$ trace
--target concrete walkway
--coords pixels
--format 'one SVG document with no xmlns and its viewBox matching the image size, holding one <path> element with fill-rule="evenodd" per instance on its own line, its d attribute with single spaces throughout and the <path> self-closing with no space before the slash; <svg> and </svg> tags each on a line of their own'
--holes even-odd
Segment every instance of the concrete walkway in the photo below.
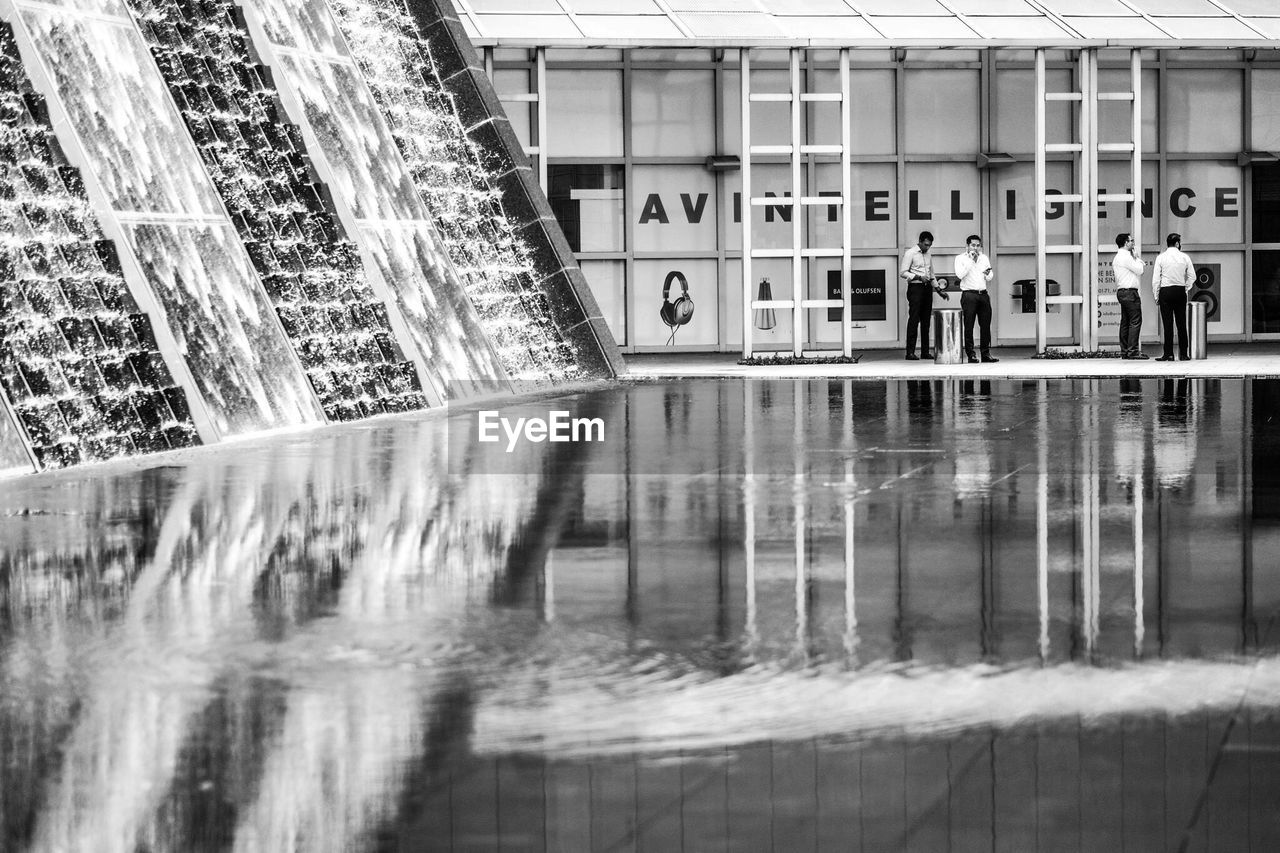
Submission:
<svg viewBox="0 0 1280 853">
<path fill-rule="evenodd" d="M 751 366 L 739 365 L 740 353 L 683 353 L 635 354 L 625 356 L 628 370 L 623 378 L 640 379 L 735 376 L 761 378 L 836 376 L 869 379 L 928 379 L 954 377 L 997 378 L 1125 377 L 1259 377 L 1280 378 L 1280 343 L 1210 343 L 1206 360 L 1164 363 L 1153 360 L 1161 353 L 1158 344 L 1144 347 L 1152 360 L 1124 360 L 1117 358 L 1035 359 L 1033 347 L 1002 347 L 991 351 L 1001 361 L 993 364 L 936 365 L 931 361 L 906 361 L 901 350 L 866 350 L 858 364 L 783 365 Z"/>
</svg>

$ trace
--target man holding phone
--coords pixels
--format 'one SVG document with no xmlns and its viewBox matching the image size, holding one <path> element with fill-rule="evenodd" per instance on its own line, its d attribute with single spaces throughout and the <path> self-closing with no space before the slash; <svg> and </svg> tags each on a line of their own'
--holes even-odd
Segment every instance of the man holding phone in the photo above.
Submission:
<svg viewBox="0 0 1280 853">
<path fill-rule="evenodd" d="M 928 231 L 921 231 L 917 244 L 906 251 L 900 269 L 900 275 L 907 283 L 908 320 L 906 338 L 906 360 L 932 359 L 933 355 L 929 351 L 929 324 L 932 311 L 932 296 L 936 291 L 944 300 L 949 298 L 936 279 L 933 270 L 930 249 L 934 241 L 933 235 Z M 921 351 L 919 357 L 914 353 L 918 331 Z"/>
<path fill-rule="evenodd" d="M 999 360 L 990 354 L 992 309 L 987 284 L 994 276 L 991 261 L 982 251 L 982 238 L 978 235 L 970 235 L 966 241 L 966 251 L 955 258 L 954 269 L 960 284 L 964 342 L 968 363 L 979 363 L 979 357 L 975 350 L 973 334 L 975 319 L 980 327 L 980 337 L 981 363 L 994 363 Z"/>
</svg>

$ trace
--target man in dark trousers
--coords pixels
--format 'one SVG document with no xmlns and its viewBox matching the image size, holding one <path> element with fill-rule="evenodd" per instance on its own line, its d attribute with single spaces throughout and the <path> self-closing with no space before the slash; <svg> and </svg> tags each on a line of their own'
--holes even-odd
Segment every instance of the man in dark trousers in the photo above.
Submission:
<svg viewBox="0 0 1280 853">
<path fill-rule="evenodd" d="M 1155 360 L 1166 362 L 1173 361 L 1173 338 L 1175 325 L 1177 330 L 1179 359 L 1184 361 L 1189 359 L 1186 319 L 1187 292 L 1195 285 L 1196 273 L 1190 257 L 1181 251 L 1181 236 L 1177 233 L 1170 233 L 1166 239 L 1166 250 L 1157 257 L 1153 265 L 1152 286 L 1161 316 L 1163 328 L 1163 355 Z"/>
<path fill-rule="evenodd" d="M 977 235 L 970 235 L 966 241 L 966 251 L 955 258 L 954 269 L 960 284 L 963 320 L 964 345 L 969 363 L 978 363 L 979 359 L 974 347 L 973 331 L 975 319 L 980 327 L 981 362 L 992 363 L 999 361 L 990 354 L 992 309 L 987 284 L 993 277 L 992 263 L 982 251 L 982 238 Z"/>
<path fill-rule="evenodd" d="M 1145 269 L 1145 263 L 1140 257 L 1135 242 L 1129 233 L 1121 233 L 1116 238 L 1117 251 L 1112 261 L 1112 265 L 1116 284 L 1116 295 L 1120 308 L 1119 341 L 1122 359 L 1145 359 L 1149 357 L 1141 350 L 1142 311 L 1140 297 L 1140 278 Z"/>
<path fill-rule="evenodd" d="M 906 360 L 929 359 L 933 357 L 929 350 L 929 325 L 932 309 L 932 296 L 937 286 L 932 266 L 932 257 L 929 252 L 934 240 L 933 235 L 928 231 L 921 231 L 917 245 L 908 249 L 904 255 L 899 274 L 907 283 L 908 320 L 906 336 Z M 920 338 L 920 356 L 915 355 L 917 332 Z M 948 299 L 945 293 L 939 290 L 944 299 Z"/>
</svg>

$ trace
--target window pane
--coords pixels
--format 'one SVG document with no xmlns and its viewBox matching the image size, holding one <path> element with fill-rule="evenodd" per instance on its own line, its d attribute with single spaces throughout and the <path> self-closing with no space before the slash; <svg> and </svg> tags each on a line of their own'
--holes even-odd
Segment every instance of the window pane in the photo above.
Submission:
<svg viewBox="0 0 1280 853">
<path fill-rule="evenodd" d="M 1240 71 L 1228 69 L 1169 69 L 1167 118 L 1164 122 L 1168 135 L 1170 152 L 1240 152 L 1242 145 L 1243 77 Z"/>
<path fill-rule="evenodd" d="M 621 71 L 609 70 L 564 70 L 547 72 L 547 88 L 548 157 L 622 157 L 623 150 Z"/>
<path fill-rule="evenodd" d="M 1131 114 L 1132 104 L 1128 101 L 1100 101 L 1099 106 L 1099 142 L 1128 142 L 1132 140 Z M 1158 151 L 1157 113 L 1158 101 L 1157 71 L 1152 69 L 1142 71 L 1142 134 L 1141 147 L 1144 152 Z M 1131 82 L 1131 72 L 1127 69 L 1101 69 L 1099 90 L 1103 92 L 1130 92 Z"/>
<path fill-rule="evenodd" d="M 895 74 L 891 69 L 850 71 L 852 153 L 866 155 L 896 153 L 895 136 L 896 115 Z"/>
<path fill-rule="evenodd" d="M 757 101 L 750 104 L 751 124 L 751 144 L 756 145 L 785 145 L 791 143 L 790 102 Z M 783 70 L 758 70 L 753 68 L 750 77 L 751 93 L 786 93 L 790 91 L 790 77 L 788 72 Z"/>
<path fill-rule="evenodd" d="M 633 288 L 633 322 L 637 346 L 658 346 L 670 343 L 676 347 L 717 344 L 718 340 L 719 306 L 719 292 L 716 260 L 675 259 L 671 260 L 637 260 L 634 265 L 636 279 Z M 659 313 L 664 302 L 663 291 L 668 274 L 673 271 L 681 271 L 688 286 L 686 295 L 692 300 L 695 310 L 688 323 L 673 329 L 664 323 Z M 673 302 L 686 293 L 678 279 L 672 279 L 667 299 Z"/>
<path fill-rule="evenodd" d="M 888 248 L 896 250 L 897 214 L 895 183 L 896 168 L 891 164 L 862 164 L 851 167 L 852 194 L 853 198 L 851 226 L 853 246 L 857 248 Z"/>
<path fill-rule="evenodd" d="M 1253 333 L 1280 333 L 1280 251 L 1254 251 L 1253 256 L 1252 321 Z"/>
<path fill-rule="evenodd" d="M 998 245 L 1001 250 L 1016 246 L 1032 248 L 1035 244 L 1034 164 L 1020 163 L 993 171 L 995 186 L 993 203 L 997 226 Z M 1047 239 L 1050 244 L 1066 244 L 1072 241 L 1075 212 L 1070 205 L 1058 203 L 1049 205 Z M 1046 171 L 1046 189 L 1051 192 L 1068 193 L 1073 191 L 1070 164 L 1062 162 L 1049 162 Z"/>
<path fill-rule="evenodd" d="M 906 154 L 976 154 L 979 149 L 979 76 L 976 70 L 913 70 L 906 71 L 905 116 Z"/>
<path fill-rule="evenodd" d="M 907 197 L 905 201 L 906 229 L 909 239 L 916 236 L 923 229 L 934 233 L 936 247 L 962 247 L 969 234 L 979 232 L 979 172 L 973 164 L 948 163 L 944 164 L 908 164 L 906 168 Z M 946 267 L 935 267 L 945 272 Z"/>
<path fill-rule="evenodd" d="M 712 71 L 665 70 L 661 71 L 635 71 L 632 80 L 632 130 L 633 154 L 637 156 L 704 156 L 714 153 L 714 76 Z"/>
<path fill-rule="evenodd" d="M 895 193 L 895 167 L 891 164 L 868 164 L 852 166 L 851 178 L 853 199 L 851 229 L 851 248 L 894 249 L 896 240 L 895 207 L 893 200 Z M 809 246 L 815 248 L 842 248 L 841 211 L 839 206 L 810 206 L 807 210 L 809 225 Z M 816 169 L 817 186 L 813 190 L 814 194 L 832 193 L 838 197 L 842 187 L 840 166 L 836 164 L 821 164 Z"/>
<path fill-rule="evenodd" d="M 994 149 L 1001 152 L 1031 154 L 1035 148 L 1035 125 L 1026 118 L 1034 115 L 1035 72 L 1031 70 L 1003 70 L 996 71 L 994 137 Z M 1048 142 L 1070 141 L 1072 105 L 1067 102 L 1046 102 L 1046 128 Z M 1050 92 L 1066 92 L 1072 89 L 1071 72 L 1065 69 L 1048 69 L 1046 73 L 1046 90 Z"/>
<path fill-rule="evenodd" d="M 632 194 L 632 213 L 635 230 L 635 251 L 715 251 L 717 243 L 717 217 L 714 175 L 702 166 L 637 166 L 633 172 L 635 190 Z"/>
<path fill-rule="evenodd" d="M 1169 183 L 1163 194 L 1168 205 L 1170 230 L 1180 232 L 1185 244 L 1202 243 L 1239 242 L 1243 240 L 1243 214 L 1241 170 L 1234 162 L 1212 161 L 1173 161 L 1168 163 L 1167 176 Z"/>
<path fill-rule="evenodd" d="M 527 148 L 532 146 L 532 115 L 534 103 L 526 101 L 509 101 L 504 99 L 512 95 L 530 93 L 530 72 L 523 69 L 502 69 L 494 71 L 493 82 L 509 121 L 521 144 Z"/>
<path fill-rule="evenodd" d="M 737 70 L 726 70 L 722 75 L 719 95 L 722 106 L 720 154 L 740 154 L 742 130 L 741 126 L 740 89 L 739 85 L 740 75 Z"/>
<path fill-rule="evenodd" d="M 1163 235 L 1158 233 L 1155 215 L 1158 209 L 1156 200 L 1159 196 L 1157 190 L 1158 170 L 1156 162 L 1144 162 L 1142 177 L 1142 226 L 1140 235 L 1143 251 L 1148 254 L 1148 261 L 1163 248 Z M 1098 228 L 1100 246 L 1110 248 L 1113 244 L 1114 237 L 1121 232 L 1132 231 L 1133 205 L 1123 202 L 1108 202 L 1099 205 Z M 1104 161 L 1099 164 L 1099 192 L 1108 194 L 1129 192 L 1132 181 L 1130 163 L 1123 161 Z"/>
<path fill-rule="evenodd" d="M 1280 164 L 1253 164 L 1252 204 L 1253 214 L 1253 241 L 1263 243 L 1280 243 Z"/>
<path fill-rule="evenodd" d="M 1252 129 L 1250 149 L 1255 150 L 1274 151 L 1280 148 L 1280 70 L 1254 69 L 1252 76 L 1252 93 L 1251 116 Z"/>
<path fill-rule="evenodd" d="M 551 164 L 548 168 L 548 201 L 570 245 L 574 252 L 624 251 L 624 168 L 620 165 L 579 165 Z"/>
<path fill-rule="evenodd" d="M 625 264 L 621 261 L 595 261 L 585 260 L 580 262 L 580 266 L 607 324 L 617 343 L 623 346 L 627 346 L 626 333 Z"/>
<path fill-rule="evenodd" d="M 753 248 L 786 248 L 792 246 L 792 207 L 788 204 L 750 207 Z M 782 163 L 752 166 L 752 193 L 757 199 L 775 195 L 783 203 L 791 193 L 791 174 L 789 166 Z M 732 219 L 728 236 L 728 249 L 741 248 L 741 213 L 748 209 L 749 203 L 747 199 L 738 200 L 737 196 L 741 193 L 741 171 L 725 172 L 725 188 L 731 205 Z"/>
<path fill-rule="evenodd" d="M 883 155 L 895 153 L 895 73 L 889 69 L 851 70 L 850 75 L 850 93 L 851 151 L 852 155 Z M 813 130 L 811 141 L 820 144 L 837 144 L 841 141 L 840 126 L 840 103 L 819 103 L 809 105 L 810 126 Z M 840 93 L 839 71 L 822 70 L 815 73 L 812 91 Z"/>
<path fill-rule="evenodd" d="M 1036 259 L 1034 254 L 1006 254 L 1002 252 L 992 259 L 995 273 L 994 286 L 990 288 L 993 312 L 999 340 L 1006 341 L 1013 339 L 1032 340 L 1036 338 L 1036 313 L 1024 311 L 1024 302 L 1020 295 L 1015 297 L 1014 283 L 1036 279 Z M 1075 287 L 1075 261 L 1069 255 L 1050 255 L 1047 259 L 1047 273 L 1049 281 L 1058 285 L 1061 295 L 1073 294 Z M 1070 340 L 1073 334 L 1073 318 L 1077 312 L 1058 305 L 1050 305 L 1047 316 L 1048 324 L 1047 333 L 1051 342 L 1065 339 Z M 1147 329 L 1151 328 L 1151 321 L 1147 319 Z"/>
<path fill-rule="evenodd" d="M 1188 297 L 1206 303 L 1208 324 L 1207 328 L 1209 335 L 1230 334 L 1242 334 L 1244 329 L 1244 318 L 1243 254 L 1239 252 L 1194 252 L 1190 254 L 1198 276 Z"/>
</svg>

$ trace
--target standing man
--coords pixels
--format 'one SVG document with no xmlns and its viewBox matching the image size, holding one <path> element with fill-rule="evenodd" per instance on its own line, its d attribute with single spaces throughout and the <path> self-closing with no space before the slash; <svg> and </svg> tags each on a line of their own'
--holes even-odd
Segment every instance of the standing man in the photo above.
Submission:
<svg viewBox="0 0 1280 853">
<path fill-rule="evenodd" d="M 979 235 L 970 235 L 966 241 L 966 252 L 956 257 L 953 267 L 961 288 L 961 306 L 963 314 L 964 344 L 969 363 L 978 363 L 979 359 L 975 351 L 973 333 L 975 318 L 980 326 L 981 362 L 992 363 L 999 361 L 989 351 L 991 339 L 990 327 L 992 314 L 990 298 L 987 289 L 987 283 L 994 276 L 990 259 L 981 251 L 982 241 Z"/>
<path fill-rule="evenodd" d="M 1186 321 L 1187 292 L 1192 288 L 1196 277 L 1196 273 L 1190 257 L 1181 251 L 1181 236 L 1177 233 L 1170 233 L 1166 239 L 1166 250 L 1156 258 L 1153 268 L 1152 286 L 1161 316 L 1163 328 L 1163 355 L 1157 361 L 1173 361 L 1173 339 L 1175 323 L 1177 331 L 1179 359 L 1186 361 L 1189 357 Z"/>
<path fill-rule="evenodd" d="M 936 284 L 932 266 L 932 257 L 929 253 L 934 240 L 933 235 L 928 231 L 921 231 L 917 245 L 909 248 L 904 255 L 899 276 L 907 281 L 908 320 L 906 338 L 906 360 L 929 359 L 933 357 L 929 350 L 929 325 L 932 308 L 932 297 Z M 917 332 L 920 338 L 920 357 L 915 354 Z M 939 291 L 945 300 L 950 298 L 944 293 Z"/>
<path fill-rule="evenodd" d="M 1120 306 L 1119 341 L 1122 359 L 1145 359 L 1149 358 L 1141 349 L 1140 339 L 1142 322 L 1142 315 L 1140 295 L 1140 278 L 1145 269 L 1145 262 L 1140 257 L 1134 240 L 1129 233 L 1122 233 L 1116 236 L 1117 252 L 1112 260 L 1116 289 L 1116 296 Z"/>
</svg>

